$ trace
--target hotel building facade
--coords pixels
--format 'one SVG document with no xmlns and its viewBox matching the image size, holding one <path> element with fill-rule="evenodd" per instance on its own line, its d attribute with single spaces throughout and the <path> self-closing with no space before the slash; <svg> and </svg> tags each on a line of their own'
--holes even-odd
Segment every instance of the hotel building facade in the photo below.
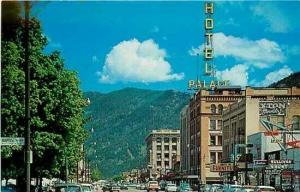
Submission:
<svg viewBox="0 0 300 192">
<path fill-rule="evenodd" d="M 190 155 L 189 172 L 183 176 L 183 179 L 188 178 L 190 176 L 198 176 L 197 180 L 202 184 L 209 183 L 222 183 L 222 179 L 218 172 L 210 172 L 210 165 L 221 162 L 222 158 L 222 111 L 227 109 L 229 105 L 240 100 L 244 97 L 244 91 L 239 87 L 227 87 L 229 88 L 216 89 L 212 91 L 208 90 L 200 90 L 190 99 L 189 106 L 189 121 L 188 125 L 189 131 L 189 143 L 187 147 Z"/>
</svg>

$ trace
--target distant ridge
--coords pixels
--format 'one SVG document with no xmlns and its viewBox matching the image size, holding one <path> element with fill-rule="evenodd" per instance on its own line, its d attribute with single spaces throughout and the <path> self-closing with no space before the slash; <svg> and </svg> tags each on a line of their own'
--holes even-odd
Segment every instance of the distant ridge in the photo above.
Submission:
<svg viewBox="0 0 300 192">
<path fill-rule="evenodd" d="M 295 86 L 300 88 L 300 72 L 295 72 L 297 73 L 294 73 L 287 77 L 281 80 L 279 80 L 279 81 L 268 86 L 268 87 L 275 88 L 290 87 Z"/>
<path fill-rule="evenodd" d="M 180 129 L 179 117 L 181 109 L 187 104 L 191 95 L 173 90 L 160 91 L 132 88 L 126 88 L 108 93 L 90 92 L 84 93 L 85 97 L 90 99 L 91 103 L 87 110 L 87 115 L 92 115 L 92 121 L 85 127 L 89 130 L 92 126 L 95 131 L 87 142 L 87 152 L 89 160 L 91 160 L 93 165 L 97 164 L 104 177 L 111 177 L 119 174 L 123 171 L 127 171 L 139 167 L 146 167 L 145 163 L 146 149 L 144 141 L 145 137 L 154 129 L 167 128 Z M 92 144 L 96 141 L 96 147 Z M 98 161 L 94 158 L 98 155 Z M 94 152 L 96 148 L 96 154 Z"/>
</svg>

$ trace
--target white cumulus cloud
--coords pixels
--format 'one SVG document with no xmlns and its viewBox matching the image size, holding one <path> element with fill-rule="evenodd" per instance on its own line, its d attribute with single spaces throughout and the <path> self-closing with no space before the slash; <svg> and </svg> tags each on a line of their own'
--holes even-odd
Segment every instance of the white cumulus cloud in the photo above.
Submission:
<svg viewBox="0 0 300 192">
<path fill-rule="evenodd" d="M 253 10 L 254 15 L 258 17 L 259 19 L 263 19 L 267 25 L 265 30 L 268 31 L 279 33 L 285 33 L 291 30 L 291 23 L 289 18 L 288 18 L 286 14 L 284 14 L 275 2 L 260 2 L 255 5 L 256 6 L 251 7 L 252 12 Z"/>
<path fill-rule="evenodd" d="M 249 67 L 245 64 L 236 64 L 238 65 L 234 65 L 232 68 L 223 70 L 224 71 L 217 71 L 216 74 L 217 78 L 221 80 L 229 80 L 231 85 L 234 85 L 247 86 L 248 82 L 248 73 L 247 71 Z"/>
<path fill-rule="evenodd" d="M 100 82 L 104 83 L 127 82 L 141 82 L 146 83 L 168 81 L 175 80 L 179 80 L 183 79 L 184 75 L 183 73 L 173 73 L 170 63 L 166 59 L 166 51 L 162 49 L 151 39 L 141 42 L 136 39 L 132 39 L 130 40 L 121 42 L 112 48 L 112 49 L 106 56 L 106 60 L 101 72 L 97 72 L 100 77 Z"/>
<path fill-rule="evenodd" d="M 228 36 L 223 33 L 215 33 L 213 37 L 214 53 L 215 57 L 221 56 L 225 56 L 223 57 L 229 56 L 234 58 L 238 61 L 250 65 L 260 68 L 266 68 L 270 67 L 276 63 L 281 63 L 286 59 L 283 52 L 279 45 L 275 42 L 264 38 L 259 40 L 250 40 L 246 38 L 235 37 L 228 35 Z M 193 48 L 188 52 L 192 55 L 203 54 L 203 44 L 197 48 Z"/>
<path fill-rule="evenodd" d="M 268 86 L 273 83 L 278 81 L 288 76 L 294 72 L 289 68 L 289 67 L 285 65 L 284 67 L 276 71 L 273 71 L 267 74 L 265 78 L 262 82 L 257 83 L 257 86 Z"/>
</svg>

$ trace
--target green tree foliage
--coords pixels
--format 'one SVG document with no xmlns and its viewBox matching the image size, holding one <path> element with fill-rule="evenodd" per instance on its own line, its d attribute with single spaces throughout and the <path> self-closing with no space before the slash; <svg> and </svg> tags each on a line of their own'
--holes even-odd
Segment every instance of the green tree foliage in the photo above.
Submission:
<svg viewBox="0 0 300 192">
<path fill-rule="evenodd" d="M 93 182 L 97 181 L 101 179 L 101 174 L 99 170 L 100 169 L 92 169 L 91 174 L 91 179 Z"/>
<path fill-rule="evenodd" d="M 65 69 L 62 58 L 58 52 L 54 52 L 48 55 L 43 52 L 44 48 L 47 44 L 47 39 L 43 34 L 38 20 L 32 19 L 30 22 L 30 61 L 31 71 L 30 92 L 31 129 L 33 157 L 32 172 L 33 177 L 46 177 L 63 176 L 63 171 L 65 166 L 64 155 L 67 155 L 70 171 L 75 170 L 77 161 L 81 159 L 81 147 L 86 137 L 86 133 L 83 128 L 84 124 L 84 109 L 86 102 L 79 87 L 79 81 L 76 73 Z M 10 21 L 4 22 L 4 28 L 8 28 L 6 25 L 15 27 L 9 29 L 9 35 L 4 31 L 2 32 L 1 53 L 1 62 L 2 68 L 1 73 L 2 79 L 1 90 L 2 88 L 1 101 L 1 124 L 2 131 L 1 136 L 10 137 L 24 137 L 24 131 L 25 123 L 24 118 L 25 114 L 24 101 L 25 88 L 24 87 L 25 78 L 24 71 L 24 54 L 23 39 L 24 23 L 20 17 L 13 19 L 13 25 Z M 23 174 L 24 162 L 22 146 L 3 146 L 1 150 L 2 166 L 4 175 L 11 176 L 12 173 L 16 173 L 15 178 Z"/>
<path fill-rule="evenodd" d="M 115 176 L 111 179 L 115 182 L 119 182 L 125 179 L 124 178 L 122 175 L 118 175 L 116 176 Z"/>
</svg>

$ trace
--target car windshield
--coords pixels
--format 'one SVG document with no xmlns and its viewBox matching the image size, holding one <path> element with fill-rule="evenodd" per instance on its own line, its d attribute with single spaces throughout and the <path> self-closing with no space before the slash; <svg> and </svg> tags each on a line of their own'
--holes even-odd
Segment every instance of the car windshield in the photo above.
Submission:
<svg viewBox="0 0 300 192">
<path fill-rule="evenodd" d="M 80 189 L 80 187 L 78 186 L 60 186 L 55 188 L 55 192 L 81 192 Z"/>
</svg>

